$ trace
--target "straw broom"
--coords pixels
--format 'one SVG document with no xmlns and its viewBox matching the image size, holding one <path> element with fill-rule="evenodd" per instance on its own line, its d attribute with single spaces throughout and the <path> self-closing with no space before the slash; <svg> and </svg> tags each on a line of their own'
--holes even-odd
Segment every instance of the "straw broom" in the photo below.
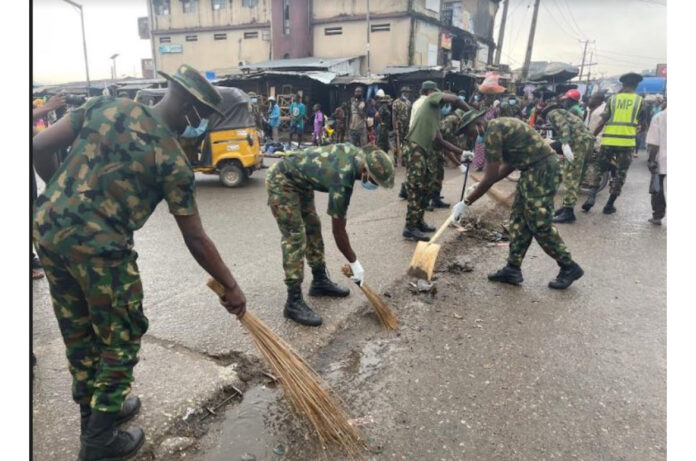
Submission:
<svg viewBox="0 0 696 461">
<path fill-rule="evenodd" d="M 273 370 L 282 385 L 284 393 L 294 411 L 306 417 L 315 430 L 323 446 L 330 444 L 339 446 L 354 458 L 359 457 L 366 444 L 354 426 L 350 424 L 348 416 L 338 398 L 324 388 L 321 379 L 303 359 L 284 341 L 279 337 L 251 312 L 247 311 L 239 320 L 248 331 L 252 339 Z M 207 284 L 220 297 L 224 296 L 224 287 L 214 279 L 210 279 Z"/>
<path fill-rule="evenodd" d="M 398 325 L 398 319 L 394 313 L 377 293 L 370 286 L 363 282 L 360 288 L 374 308 L 381 323 L 388 330 L 395 330 Z M 346 264 L 343 266 L 342 271 L 347 278 L 353 276 L 350 266 Z"/>
</svg>

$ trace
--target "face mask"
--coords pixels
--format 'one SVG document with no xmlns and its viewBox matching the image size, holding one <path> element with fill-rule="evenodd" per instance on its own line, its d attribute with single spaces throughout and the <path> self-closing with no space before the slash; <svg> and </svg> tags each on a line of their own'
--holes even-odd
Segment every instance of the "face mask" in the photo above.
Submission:
<svg viewBox="0 0 696 461">
<path fill-rule="evenodd" d="M 461 95 L 458 96 L 458 97 L 461 101 L 465 101 L 465 97 Z"/>
<path fill-rule="evenodd" d="M 475 95 L 474 98 L 474 100 L 478 102 L 480 99 L 479 95 Z"/>
<path fill-rule="evenodd" d="M 368 180 L 366 180 L 364 176 L 361 179 L 361 184 L 363 188 L 367 190 L 372 191 L 376 190 L 379 187 Z"/>
<path fill-rule="evenodd" d="M 257 104 L 258 100 L 256 98 L 252 98 L 251 101 L 252 104 L 255 105 Z"/>
<path fill-rule="evenodd" d="M 451 111 L 451 107 L 449 104 L 441 107 L 441 113 L 443 116 L 447 116 Z"/>
<path fill-rule="evenodd" d="M 508 101 L 509 105 L 514 105 L 516 104 L 516 100 L 515 99 L 511 99 Z"/>
<path fill-rule="evenodd" d="M 404 94 L 402 94 L 401 97 L 401 99 L 405 101 L 406 100 L 408 99 L 406 95 Z"/>
<path fill-rule="evenodd" d="M 192 126 L 188 116 L 184 116 L 188 124 L 181 136 L 185 138 L 196 138 L 204 134 L 207 128 L 208 120 L 201 118 L 196 108 L 194 106 L 194 111 L 198 117 L 200 121 L 197 127 Z"/>
</svg>

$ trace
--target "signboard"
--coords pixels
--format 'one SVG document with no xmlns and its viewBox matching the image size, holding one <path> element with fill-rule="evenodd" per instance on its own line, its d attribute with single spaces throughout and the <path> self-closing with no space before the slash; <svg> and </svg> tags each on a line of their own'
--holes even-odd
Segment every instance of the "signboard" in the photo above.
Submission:
<svg viewBox="0 0 696 461">
<path fill-rule="evenodd" d="M 183 46 L 180 44 L 167 44 L 165 45 L 159 45 L 158 50 L 159 53 L 162 54 L 183 53 Z"/>
<path fill-rule="evenodd" d="M 150 32 L 150 25 L 148 17 L 139 17 L 138 20 L 138 30 L 140 39 L 151 39 Z"/>
<path fill-rule="evenodd" d="M 154 63 L 152 59 L 141 59 L 141 67 L 142 77 L 146 79 L 151 79 L 155 78 L 154 71 Z"/>
<path fill-rule="evenodd" d="M 657 64 L 656 71 L 656 76 L 659 77 L 667 77 L 667 65 L 666 63 L 664 64 Z"/>
</svg>

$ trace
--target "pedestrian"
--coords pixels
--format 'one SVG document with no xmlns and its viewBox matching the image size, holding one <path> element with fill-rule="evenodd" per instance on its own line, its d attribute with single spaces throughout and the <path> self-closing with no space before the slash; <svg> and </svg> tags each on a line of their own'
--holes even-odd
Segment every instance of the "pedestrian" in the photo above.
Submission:
<svg viewBox="0 0 696 461">
<path fill-rule="evenodd" d="M 655 174 L 659 175 L 659 190 L 651 194 L 651 203 L 653 215 L 649 222 L 656 225 L 660 225 L 666 213 L 666 196 L 665 191 L 667 167 L 667 120 L 666 102 L 665 101 L 662 111 L 653 116 L 646 138 L 646 142 L 648 147 L 649 158 L 648 163 L 651 174 Z"/>
<path fill-rule="evenodd" d="M 333 233 L 337 247 L 349 262 L 355 283 L 362 284 L 365 276 L 364 270 L 351 246 L 346 230 L 347 212 L 355 182 L 359 180 L 364 189 L 373 190 L 379 186 L 389 188 L 393 187 L 394 173 L 393 166 L 387 154 L 373 146 L 357 147 L 349 143 L 311 148 L 284 156 L 268 170 L 266 182 L 269 205 L 281 233 L 281 246 L 287 291 L 287 298 L 283 316 L 303 325 L 312 326 L 321 325 L 322 319 L 303 299 L 301 288 L 304 275 L 304 257 L 312 269 L 313 278 L 309 292 L 310 296 L 346 297 L 351 292 L 330 280 L 326 267 L 320 220 L 315 209 L 314 192 L 327 192 L 329 197 L 327 213 L 331 216 Z"/>
<path fill-rule="evenodd" d="M 369 144 L 376 145 L 376 124 L 375 122 L 377 110 L 377 106 L 375 98 L 370 98 L 365 112 L 366 117 L 367 137 L 367 141 Z"/>
<path fill-rule="evenodd" d="M 391 98 L 385 94 L 384 90 L 379 89 L 376 95 L 379 101 L 379 105 L 375 116 L 376 120 L 377 128 L 376 145 L 384 152 L 389 153 L 389 134 L 392 128 L 392 111 L 390 107 L 391 102 Z"/>
<path fill-rule="evenodd" d="M 561 97 L 561 101 L 565 109 L 572 114 L 576 116 L 582 120 L 584 119 L 584 110 L 580 104 L 581 94 L 577 89 L 570 89 L 564 93 Z"/>
<path fill-rule="evenodd" d="M 226 288 L 221 303 L 231 313 L 241 316 L 245 313 L 245 296 L 202 227 L 195 200 L 193 171 L 177 140 L 177 135 L 197 136 L 208 115 L 219 110 L 221 95 L 199 72 L 183 64 L 173 75 L 159 71 L 169 82 L 167 93 L 155 107 L 144 106 L 129 99 L 104 96 L 91 99 L 33 138 L 32 147 L 38 173 L 47 183 L 45 191 L 36 199 L 33 224 L 33 237 L 47 277 L 55 314 L 64 340 L 72 379 L 72 397 L 80 405 L 81 427 L 80 460 L 127 459 L 134 455 L 144 442 L 144 432 L 135 426 L 121 432 L 119 426 L 135 416 L 140 408 L 139 398 L 129 396 L 141 340 L 148 328 L 148 321 L 142 309 L 143 289 L 136 263 L 137 255 L 133 248 L 133 233 L 144 225 L 160 201 L 164 199 L 175 218 L 189 251 L 204 269 Z M 71 144 L 71 154 L 58 168 L 50 154 Z"/>
<path fill-rule="evenodd" d="M 349 141 L 357 147 L 361 147 L 367 144 L 366 109 L 366 105 L 363 96 L 363 88 L 359 86 L 355 88 L 353 98 L 351 99 L 349 121 Z"/>
<path fill-rule="evenodd" d="M 289 146 L 292 147 L 292 143 L 293 135 L 296 134 L 298 139 L 298 149 L 302 143 L 304 128 L 304 123 L 306 115 L 306 106 L 302 103 L 300 95 L 297 94 L 292 97 L 292 102 L 289 109 L 290 113 L 290 123 Z"/>
<path fill-rule="evenodd" d="M 271 137 L 273 142 L 278 142 L 279 140 L 280 113 L 280 109 L 273 95 L 268 98 L 268 123 L 271 128 Z"/>
<path fill-rule="evenodd" d="M 400 97 L 392 103 L 392 124 L 395 135 L 395 160 L 394 164 L 398 165 L 397 159 L 401 158 L 401 166 L 405 166 L 405 159 L 403 155 L 403 148 L 406 142 L 405 139 L 408 134 L 411 110 L 411 100 L 410 102 L 411 88 L 408 86 L 402 86 L 400 90 Z"/>
<path fill-rule="evenodd" d="M 257 132 L 262 133 L 263 131 L 263 118 L 258 105 L 258 95 L 254 92 L 249 92 L 248 94 L 250 102 L 251 108 L 252 116 L 254 120 Z"/>
<path fill-rule="evenodd" d="M 604 102 L 605 96 L 604 92 L 598 91 L 592 94 L 588 102 L 588 111 L 587 109 L 584 123 L 589 128 L 590 132 L 594 134 L 596 129 L 599 127 L 602 121 L 602 113 L 605 111 L 606 103 Z M 603 129 L 595 134 L 594 151 L 598 152 L 601 146 L 601 141 Z M 592 159 L 588 158 L 586 162 L 595 161 L 593 154 Z"/>
<path fill-rule="evenodd" d="M 314 116 L 313 121 L 313 134 L 312 141 L 315 146 L 319 146 L 321 142 L 322 132 L 324 128 L 324 114 L 322 113 L 320 104 L 316 103 L 313 107 L 313 112 Z"/>
<path fill-rule="evenodd" d="M 480 110 L 484 110 L 486 120 L 491 120 L 497 118 L 501 115 L 500 103 L 498 96 L 505 92 L 505 88 L 499 84 L 499 76 L 493 72 L 488 72 L 483 82 L 478 87 L 478 92 L 483 96 L 483 100 L 480 106 Z M 474 145 L 474 157 L 471 165 L 475 171 L 483 171 L 486 156 L 485 153 L 485 144 L 482 137 L 478 137 Z"/>
<path fill-rule="evenodd" d="M 436 230 L 425 222 L 423 218 L 425 210 L 432 196 L 432 184 L 437 175 L 437 149 L 445 150 L 454 163 L 459 163 L 459 157 L 454 157 L 453 153 L 460 157 L 463 150 L 443 139 L 439 127 L 442 106 L 448 105 L 465 110 L 470 109 L 468 105 L 453 94 L 440 92 L 434 82 L 424 82 L 423 86 L 427 94 L 416 114 L 411 128 L 407 136 L 407 153 L 408 157 L 406 185 L 408 202 L 407 207 L 406 222 L 402 234 L 406 239 L 423 241 L 430 240 L 424 233 Z"/>
<path fill-rule="evenodd" d="M 343 143 L 345 138 L 346 126 L 346 114 L 348 110 L 346 102 L 344 102 L 337 107 L 332 115 L 335 121 L 336 139 L 336 143 Z"/>
<path fill-rule="evenodd" d="M 564 191 L 562 206 L 554 215 L 553 222 L 558 223 L 570 223 L 576 220 L 574 209 L 577 202 L 578 194 L 586 159 L 591 156 L 594 143 L 594 137 L 590 131 L 584 124 L 582 120 L 569 110 L 561 108 L 559 104 L 548 104 L 539 115 L 552 127 L 555 140 L 561 143 L 564 160 L 561 168 Z"/>
<path fill-rule="evenodd" d="M 528 248 L 534 238 L 548 255 L 555 259 L 560 268 L 559 275 L 548 284 L 550 288 L 565 289 L 585 273 L 573 260 L 552 222 L 553 202 L 560 180 L 557 154 L 536 130 L 521 120 L 510 118 L 503 118 L 487 121 L 482 111 L 470 111 L 464 115 L 460 129 L 472 140 L 483 134 L 486 146 L 486 168 L 483 178 L 465 200 L 454 206 L 455 217 L 460 216 L 468 206 L 474 203 L 496 183 L 517 169 L 521 172 L 509 222 L 510 243 L 507 265 L 500 270 L 489 275 L 488 280 L 518 285 L 523 281 L 521 265 Z"/>
<path fill-rule="evenodd" d="M 636 146 L 636 130 L 638 123 L 638 118 L 642 104 L 642 98 L 634 92 L 642 77 L 637 73 L 627 73 L 619 78 L 624 87 L 618 93 L 610 98 L 601 117 L 602 121 L 593 133 L 596 137 L 600 131 L 604 130 L 601 143 L 601 147 L 590 183 L 592 188 L 586 201 L 582 207 L 587 213 L 595 204 L 598 185 L 602 174 L 609 170 L 613 170 L 615 174 L 610 183 L 610 196 L 603 210 L 603 214 L 611 214 L 617 211 L 614 204 L 619 195 L 627 177 L 627 172 L 632 160 L 632 156 Z"/>
</svg>

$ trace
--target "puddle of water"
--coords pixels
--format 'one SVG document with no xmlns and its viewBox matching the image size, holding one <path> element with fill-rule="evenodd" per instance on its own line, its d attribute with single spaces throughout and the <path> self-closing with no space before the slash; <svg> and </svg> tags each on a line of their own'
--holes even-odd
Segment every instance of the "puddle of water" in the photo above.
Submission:
<svg viewBox="0 0 696 461">
<path fill-rule="evenodd" d="M 222 424 L 219 442 L 217 448 L 209 459 L 211 461 L 240 461 L 245 454 L 252 454 L 257 461 L 280 459 L 280 457 L 273 455 L 273 449 L 281 442 L 276 438 L 273 424 L 274 404 L 282 392 L 278 389 L 273 389 L 263 386 L 258 386 L 247 391 L 241 403 L 229 409 L 225 414 L 225 418 Z"/>
<path fill-rule="evenodd" d="M 341 360 L 329 363 L 323 367 L 322 373 L 329 381 L 352 380 L 363 381 L 374 375 L 382 365 L 383 360 L 389 349 L 389 344 L 382 341 L 372 341 L 364 343 L 361 349 L 352 349 L 348 352 L 347 357 Z"/>
</svg>

